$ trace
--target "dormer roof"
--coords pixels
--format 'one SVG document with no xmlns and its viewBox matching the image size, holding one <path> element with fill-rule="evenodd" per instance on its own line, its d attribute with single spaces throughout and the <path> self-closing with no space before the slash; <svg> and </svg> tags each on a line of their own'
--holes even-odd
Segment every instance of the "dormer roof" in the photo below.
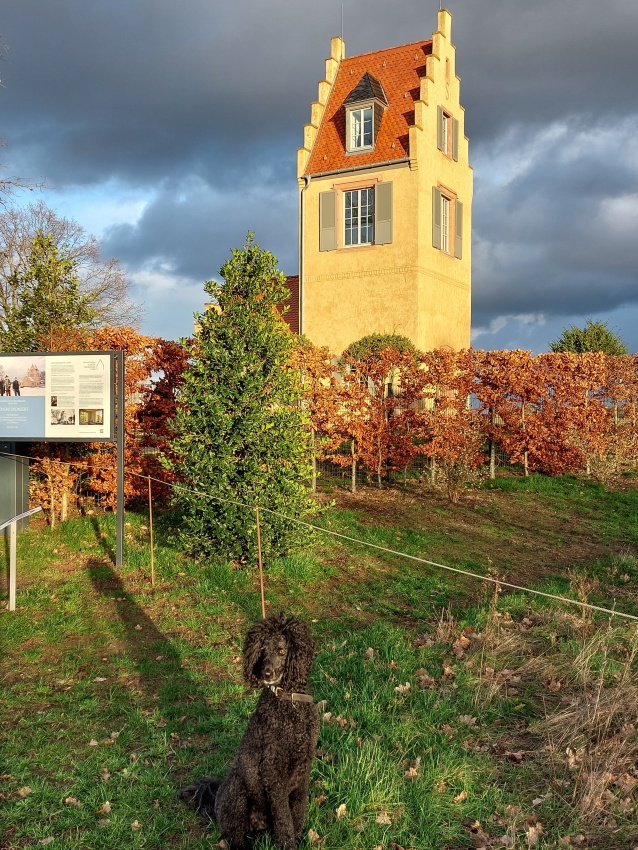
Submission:
<svg viewBox="0 0 638 850">
<path fill-rule="evenodd" d="M 401 160 L 409 156 L 409 127 L 414 124 L 414 104 L 420 95 L 420 80 L 426 73 L 426 57 L 432 53 L 432 39 L 343 59 L 340 63 L 304 173 L 307 175 L 354 167 L 353 157 L 346 150 L 346 107 L 358 101 L 375 99 L 387 104 L 373 150 L 356 154 L 356 166 Z"/>
<path fill-rule="evenodd" d="M 373 77 L 367 72 L 366 72 L 344 102 L 345 106 L 376 99 L 386 106 L 388 102 L 382 85 L 379 80 Z"/>
</svg>

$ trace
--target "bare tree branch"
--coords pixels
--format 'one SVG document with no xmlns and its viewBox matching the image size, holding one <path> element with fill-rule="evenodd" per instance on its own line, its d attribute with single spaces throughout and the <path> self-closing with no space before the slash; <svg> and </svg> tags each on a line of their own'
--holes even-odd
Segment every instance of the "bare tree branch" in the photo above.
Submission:
<svg viewBox="0 0 638 850">
<path fill-rule="evenodd" d="M 6 315 L 16 306 L 19 295 L 19 282 L 27 267 L 34 240 L 38 233 L 50 234 L 56 247 L 75 263 L 81 293 L 91 299 L 91 303 L 100 324 L 115 326 L 128 325 L 139 328 L 142 310 L 129 297 L 127 280 L 118 260 L 113 258 L 104 261 L 101 257 L 99 242 L 94 236 L 88 235 L 81 225 L 71 219 L 60 217 L 42 201 L 23 208 L 7 207 L 0 214 L 0 312 Z"/>
</svg>

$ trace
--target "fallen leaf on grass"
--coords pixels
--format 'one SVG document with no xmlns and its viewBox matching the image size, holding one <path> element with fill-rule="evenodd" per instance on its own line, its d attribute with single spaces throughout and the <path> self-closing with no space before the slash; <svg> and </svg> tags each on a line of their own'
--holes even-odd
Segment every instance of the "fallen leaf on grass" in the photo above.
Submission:
<svg viewBox="0 0 638 850">
<path fill-rule="evenodd" d="M 460 715 L 457 720 L 461 723 L 472 727 L 476 725 L 477 721 L 476 717 L 468 715 Z"/>
<path fill-rule="evenodd" d="M 628 796 L 628 797 L 621 799 L 618 805 L 620 810 L 624 814 L 628 814 L 632 812 L 634 808 L 633 802 L 632 798 Z"/>
<path fill-rule="evenodd" d="M 329 798 L 325 795 L 319 795 L 314 798 L 314 803 L 318 806 L 320 806 L 324 804 L 328 799 Z"/>
<path fill-rule="evenodd" d="M 381 812 L 375 819 L 376 823 L 383 825 L 391 825 L 392 821 L 387 812 Z"/>
<path fill-rule="evenodd" d="M 435 678 L 429 675 L 427 671 L 423 668 L 419 668 L 415 673 L 418 683 L 420 687 L 430 689 L 434 689 L 438 686 Z"/>
<path fill-rule="evenodd" d="M 402 695 L 409 693 L 411 690 L 411 686 L 409 682 L 395 687 L 395 692 Z"/>
<path fill-rule="evenodd" d="M 562 686 L 562 682 L 555 679 L 552 677 L 543 682 L 544 687 L 551 692 L 556 693 L 561 690 Z"/>
<path fill-rule="evenodd" d="M 453 649 L 454 655 L 458 658 L 463 658 L 465 655 L 465 650 L 470 646 L 471 642 L 469 638 L 465 635 L 461 635 L 453 644 Z"/>
<path fill-rule="evenodd" d="M 105 768 L 101 770 L 100 777 L 103 781 L 106 781 L 110 779 L 111 775 L 109 771 Z"/>
<path fill-rule="evenodd" d="M 133 831 L 137 831 L 139 830 L 141 826 L 138 820 L 134 820 L 131 825 L 131 827 Z"/>
<path fill-rule="evenodd" d="M 105 677 L 95 677 L 93 680 L 94 683 L 99 683 L 107 681 L 107 678 Z"/>
<path fill-rule="evenodd" d="M 318 833 L 313 830 L 314 829 L 309 829 L 308 834 L 308 839 L 311 846 L 317 846 L 321 843 L 321 839 Z"/>
<path fill-rule="evenodd" d="M 614 784 L 620 788 L 625 794 L 630 794 L 638 783 L 638 779 L 628 773 L 626 773 L 615 779 Z"/>
<path fill-rule="evenodd" d="M 346 806 L 345 804 L 341 804 L 336 810 L 336 816 L 337 820 L 339 820 L 346 815 L 347 811 Z"/>
<path fill-rule="evenodd" d="M 19 789 L 16 793 L 19 798 L 23 798 L 29 795 L 32 791 L 31 787 L 27 786 L 22 787 L 24 788 Z"/>
<path fill-rule="evenodd" d="M 543 832 L 543 828 L 541 823 L 537 823 L 528 826 L 526 830 L 527 838 L 527 842 L 528 848 L 532 848 L 536 847 Z"/>
<path fill-rule="evenodd" d="M 39 840 L 38 844 L 41 845 L 48 845 L 54 842 L 54 837 L 50 836 Z"/>
<path fill-rule="evenodd" d="M 99 746 L 99 742 L 95 739 L 91 739 L 89 743 L 89 746 L 94 747 Z"/>
<path fill-rule="evenodd" d="M 584 845 L 586 838 L 582 833 L 577 835 L 570 835 L 564 836 L 559 839 L 559 846 L 564 847 L 578 847 Z"/>
<path fill-rule="evenodd" d="M 112 811 L 112 807 L 109 801 L 107 801 L 95 810 L 98 815 L 108 814 Z"/>
<path fill-rule="evenodd" d="M 375 651 L 374 653 L 374 648 L 370 647 L 365 651 L 364 656 L 364 662 L 370 662 L 374 657 Z"/>
<path fill-rule="evenodd" d="M 463 790 L 453 798 L 454 803 L 455 802 L 463 802 L 467 800 L 467 791 Z"/>
<path fill-rule="evenodd" d="M 73 806 L 77 808 L 81 808 L 82 807 L 82 803 L 78 800 L 72 796 L 68 796 L 70 797 L 65 798 L 65 804 Z"/>
<path fill-rule="evenodd" d="M 487 850 L 488 847 L 493 847 L 494 845 L 490 835 L 484 831 L 479 821 L 477 820 L 468 827 L 468 828 L 471 833 L 475 843 L 474 846 L 475 850 Z"/>
</svg>

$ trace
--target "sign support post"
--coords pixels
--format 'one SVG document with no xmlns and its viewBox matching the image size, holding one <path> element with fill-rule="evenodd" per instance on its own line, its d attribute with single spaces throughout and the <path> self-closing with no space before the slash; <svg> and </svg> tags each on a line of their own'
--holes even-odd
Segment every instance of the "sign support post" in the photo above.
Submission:
<svg viewBox="0 0 638 850">
<path fill-rule="evenodd" d="M 116 354 L 117 368 L 117 510 L 116 533 L 116 567 L 121 568 L 123 564 L 124 518 L 124 478 L 125 460 L 124 456 L 125 444 L 125 434 L 124 421 L 125 407 L 124 374 L 125 370 L 124 361 L 124 352 L 119 350 Z"/>
<path fill-rule="evenodd" d="M 16 604 L 16 586 L 17 560 L 16 553 L 17 531 L 16 522 L 12 522 L 9 527 L 10 544 L 9 548 L 10 552 L 9 565 L 9 611 L 14 611 Z"/>
<path fill-rule="evenodd" d="M 40 506 L 33 509 L 28 510 L 14 517 L 0 525 L 0 532 L 9 527 L 9 561 L 8 584 L 9 595 L 8 606 L 8 611 L 14 611 L 16 604 L 17 562 L 17 522 L 30 516 L 42 510 Z"/>
</svg>

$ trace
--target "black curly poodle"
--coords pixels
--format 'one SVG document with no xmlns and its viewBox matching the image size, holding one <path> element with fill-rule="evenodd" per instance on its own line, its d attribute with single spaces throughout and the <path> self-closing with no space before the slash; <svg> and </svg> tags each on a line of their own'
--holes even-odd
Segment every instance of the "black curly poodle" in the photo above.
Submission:
<svg viewBox="0 0 638 850">
<path fill-rule="evenodd" d="M 310 770 L 319 730 L 318 714 L 311 697 L 305 693 L 314 655 L 314 645 L 309 628 L 302 621 L 276 613 L 254 625 L 246 635 L 243 654 L 243 672 L 246 683 L 254 688 L 263 687 L 255 712 L 250 719 L 227 779 L 204 778 L 183 790 L 182 796 L 204 816 L 216 821 L 223 837 L 232 850 L 245 850 L 254 839 L 268 831 L 281 850 L 295 850 L 301 837 L 307 813 Z"/>
</svg>

